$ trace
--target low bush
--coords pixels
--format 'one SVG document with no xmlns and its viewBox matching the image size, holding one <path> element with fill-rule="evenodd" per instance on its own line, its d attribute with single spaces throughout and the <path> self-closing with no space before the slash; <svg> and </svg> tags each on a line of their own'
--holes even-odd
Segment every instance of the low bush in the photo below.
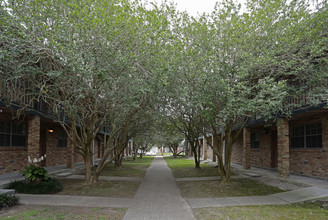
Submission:
<svg viewBox="0 0 328 220">
<path fill-rule="evenodd" d="M 46 181 L 35 182 L 31 182 L 24 180 L 18 181 L 14 181 L 8 184 L 5 188 L 10 189 L 15 189 L 17 193 L 36 194 L 51 194 L 59 192 L 63 190 L 63 186 L 62 184 L 58 179 L 54 178 L 48 178 L 48 180 Z"/>
<path fill-rule="evenodd" d="M 5 208 L 11 207 L 17 205 L 19 202 L 19 198 L 17 196 L 5 194 L 0 194 L 0 209 Z"/>
</svg>

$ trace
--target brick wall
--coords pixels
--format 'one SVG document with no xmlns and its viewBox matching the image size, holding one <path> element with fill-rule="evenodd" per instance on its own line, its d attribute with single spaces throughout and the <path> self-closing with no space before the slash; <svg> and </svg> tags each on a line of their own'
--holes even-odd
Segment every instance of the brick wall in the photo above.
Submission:
<svg viewBox="0 0 328 220">
<path fill-rule="evenodd" d="M 8 173 L 23 170 L 24 168 L 27 164 L 27 146 L 25 147 L 0 147 L 0 174 Z M 11 121 L 12 119 L 11 113 L 2 108 L 2 111 L 0 115 L 0 120 L 5 121 Z M 21 118 L 20 121 L 22 121 L 27 124 L 28 120 L 25 118 Z"/>
<path fill-rule="evenodd" d="M 233 163 L 242 164 L 243 158 L 242 160 L 243 152 L 243 134 L 241 133 L 238 137 L 234 144 L 233 143 L 232 151 L 232 155 L 231 162 Z"/>
<path fill-rule="evenodd" d="M 61 130 L 62 132 L 62 128 L 60 126 L 56 126 L 52 125 L 51 128 L 55 131 L 51 133 L 47 132 L 46 135 L 46 141 L 47 139 L 46 148 L 46 152 L 47 156 L 46 161 L 46 166 L 66 165 L 68 156 L 68 146 L 65 148 L 58 148 L 58 135 Z"/>
<path fill-rule="evenodd" d="M 270 168 L 271 166 L 271 132 L 269 128 L 264 129 L 264 127 L 262 127 L 255 129 L 251 129 L 251 132 L 255 132 L 259 134 L 259 148 L 257 149 L 250 149 L 250 162 L 251 166 L 257 167 Z"/>
<path fill-rule="evenodd" d="M 296 125 L 305 124 L 315 122 L 321 122 L 322 128 L 322 149 L 290 149 L 290 172 L 305 175 L 323 177 L 328 178 L 328 117 L 323 114 L 315 117 L 314 116 L 301 119 L 303 120 L 295 120 L 290 122 L 291 126 Z"/>
<path fill-rule="evenodd" d="M 1 160 L 0 167 L 0 174 L 8 173 L 18 171 L 25 169 L 24 168 L 27 164 L 27 151 L 24 149 L 12 149 L 8 150 L 1 150 L 0 153 L 0 162 Z"/>
</svg>

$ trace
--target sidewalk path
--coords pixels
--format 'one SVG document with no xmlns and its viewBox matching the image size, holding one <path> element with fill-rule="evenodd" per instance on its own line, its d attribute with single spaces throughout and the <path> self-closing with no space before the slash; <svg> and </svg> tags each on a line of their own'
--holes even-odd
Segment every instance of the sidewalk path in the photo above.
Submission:
<svg viewBox="0 0 328 220">
<path fill-rule="evenodd" d="M 232 197 L 212 198 L 191 198 L 187 199 L 192 208 L 216 207 L 227 206 L 236 206 L 259 205 L 281 205 L 306 201 L 313 200 L 317 200 L 324 199 L 328 198 L 328 190 L 316 187 L 307 187 L 309 188 L 304 188 L 296 190 L 263 196 Z"/>
<path fill-rule="evenodd" d="M 140 219 L 145 220 L 175 219 L 184 220 L 184 219 L 189 220 L 195 219 L 192 213 L 191 206 L 181 197 L 181 193 L 177 186 L 171 171 L 162 157 L 156 157 L 147 171 L 145 177 L 138 190 L 131 206 L 126 213 L 123 220 L 136 220 Z"/>
<path fill-rule="evenodd" d="M 132 198 L 125 198 L 103 197 L 81 196 L 59 195 L 42 195 L 20 194 L 16 194 L 20 199 L 20 204 L 31 205 L 46 205 L 63 206 L 67 206 L 90 207 L 94 207 L 123 208 L 130 207 L 132 203 Z"/>
</svg>

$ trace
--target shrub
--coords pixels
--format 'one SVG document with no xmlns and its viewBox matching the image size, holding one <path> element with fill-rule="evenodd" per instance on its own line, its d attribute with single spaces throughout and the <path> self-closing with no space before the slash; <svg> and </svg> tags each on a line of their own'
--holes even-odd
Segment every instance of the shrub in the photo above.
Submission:
<svg viewBox="0 0 328 220">
<path fill-rule="evenodd" d="M 2 208 L 6 208 L 11 207 L 18 204 L 19 202 L 19 198 L 17 196 L 5 194 L 0 194 L 0 209 Z"/>
<path fill-rule="evenodd" d="M 30 182 L 40 181 L 44 181 L 49 179 L 50 178 L 47 171 L 42 167 L 38 167 L 32 164 L 28 165 L 30 166 L 25 167 L 25 169 L 24 170 L 19 172 L 21 174 Z"/>
<path fill-rule="evenodd" d="M 34 182 L 30 182 L 25 180 L 18 181 L 14 181 L 8 184 L 5 188 L 8 189 L 15 189 L 17 193 L 36 194 L 51 194 L 56 193 L 62 191 L 63 187 L 62 183 L 57 179 L 55 178 L 51 178 L 49 177 L 47 181 Z"/>
</svg>

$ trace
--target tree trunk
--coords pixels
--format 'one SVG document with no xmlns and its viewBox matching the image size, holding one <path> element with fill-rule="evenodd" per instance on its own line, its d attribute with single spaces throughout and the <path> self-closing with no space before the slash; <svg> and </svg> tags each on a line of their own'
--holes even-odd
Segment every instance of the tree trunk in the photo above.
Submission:
<svg viewBox="0 0 328 220">
<path fill-rule="evenodd" d="M 169 147 L 171 152 L 172 152 L 173 156 L 173 158 L 177 158 L 177 147 L 174 145 L 173 145 Z"/>
<path fill-rule="evenodd" d="M 85 166 L 85 185 L 89 185 L 93 183 L 92 174 L 91 167 L 92 169 L 92 160 L 91 155 L 87 154 L 86 154 L 84 158 Z"/>
<path fill-rule="evenodd" d="M 138 148 L 134 148 L 134 153 L 133 160 L 136 161 L 137 159 Z"/>
<path fill-rule="evenodd" d="M 118 168 L 122 167 L 122 163 L 124 152 L 123 153 L 121 152 L 119 153 L 118 154 L 115 159 L 115 167 Z"/>
<path fill-rule="evenodd" d="M 200 163 L 199 158 L 197 154 L 197 151 L 194 147 L 193 152 L 194 154 L 195 168 L 200 168 Z"/>
</svg>

